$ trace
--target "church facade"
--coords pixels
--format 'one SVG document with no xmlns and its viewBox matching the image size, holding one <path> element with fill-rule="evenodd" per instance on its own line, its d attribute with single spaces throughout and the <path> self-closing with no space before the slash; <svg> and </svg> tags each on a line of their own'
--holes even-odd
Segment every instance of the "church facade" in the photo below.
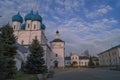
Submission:
<svg viewBox="0 0 120 80">
<path fill-rule="evenodd" d="M 16 36 L 17 42 L 21 45 L 22 45 L 27 48 L 28 48 L 28 47 L 32 42 L 33 39 L 37 38 L 40 44 L 40 46 L 41 44 L 44 50 L 44 52 L 45 66 L 46 64 L 48 68 L 53 67 L 64 67 L 64 56 L 65 54 L 64 49 L 65 51 L 64 43 L 66 43 L 59 38 L 59 33 L 57 30 L 56 35 L 56 39 L 54 39 L 54 40 L 50 42 L 50 46 L 49 46 L 47 38 L 45 34 L 45 31 L 46 27 L 43 23 L 42 21 L 42 17 L 39 15 L 38 11 L 34 12 L 32 9 L 24 18 L 23 20 L 23 18 L 20 14 L 19 12 L 15 15 L 12 17 L 12 25 L 14 32 L 15 38 Z"/>
</svg>

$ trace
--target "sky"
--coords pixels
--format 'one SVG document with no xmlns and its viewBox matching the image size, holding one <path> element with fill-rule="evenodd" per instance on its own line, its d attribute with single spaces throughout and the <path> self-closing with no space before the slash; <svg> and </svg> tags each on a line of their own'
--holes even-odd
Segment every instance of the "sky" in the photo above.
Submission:
<svg viewBox="0 0 120 80">
<path fill-rule="evenodd" d="M 46 35 L 48 39 L 48 42 L 54 39 L 55 34 L 56 30 L 59 30 L 61 38 L 61 39 L 65 41 L 65 49 L 66 55 L 67 55 L 72 52 L 75 53 L 80 54 L 84 52 L 85 50 L 89 50 L 89 53 L 92 55 L 96 55 L 103 51 L 120 44 L 120 0 L 0 0 L 0 26 L 7 24 L 9 22 L 11 25 L 12 17 L 13 15 L 17 14 L 18 10 L 19 11 L 23 18 L 24 18 L 27 13 L 29 13 L 32 8 L 33 8 L 34 11 L 38 11 L 41 16 L 43 20 L 43 22 L 46 26 Z"/>
</svg>

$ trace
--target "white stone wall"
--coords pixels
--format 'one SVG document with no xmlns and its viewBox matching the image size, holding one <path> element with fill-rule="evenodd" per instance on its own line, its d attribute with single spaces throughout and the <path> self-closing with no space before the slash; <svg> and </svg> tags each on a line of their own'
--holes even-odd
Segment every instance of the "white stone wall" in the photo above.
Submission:
<svg viewBox="0 0 120 80">
<path fill-rule="evenodd" d="M 111 49 L 106 51 L 100 54 L 99 55 L 99 64 L 102 66 L 111 66 L 120 65 L 120 48 L 113 48 Z"/>
<path fill-rule="evenodd" d="M 26 30 L 31 30 L 32 25 L 32 21 L 31 20 L 27 20 L 26 23 L 25 31 Z"/>
<path fill-rule="evenodd" d="M 32 43 L 33 39 L 35 39 L 36 36 L 38 40 L 42 46 L 44 50 L 44 55 L 45 63 L 49 69 L 50 65 L 50 60 L 51 56 L 50 58 L 51 50 L 48 48 L 47 39 L 45 35 L 45 31 L 43 30 L 41 30 L 41 23 L 38 21 L 34 21 L 28 20 L 27 19 L 26 24 L 25 30 L 21 30 L 20 28 L 21 24 L 18 22 L 13 22 L 12 26 L 14 27 L 15 24 L 16 26 L 16 28 L 14 30 L 14 34 L 17 39 L 17 42 L 22 45 L 24 45 L 27 49 L 29 44 L 30 45 Z M 27 56 L 29 55 L 24 55 L 25 57 L 25 62 L 27 60 Z M 19 65 L 20 65 L 20 61 L 18 60 L 17 60 Z"/>
<path fill-rule="evenodd" d="M 65 66 L 70 66 L 71 64 L 71 60 L 65 60 Z"/>
<path fill-rule="evenodd" d="M 37 38 L 40 42 L 41 44 L 41 30 L 32 31 L 26 30 L 21 30 L 19 31 L 14 31 L 14 33 L 17 38 L 17 42 L 20 44 L 22 44 L 22 40 L 23 42 L 24 40 L 23 45 L 26 45 L 31 44 L 32 40 L 36 38 L 34 37 L 37 36 Z"/>
<path fill-rule="evenodd" d="M 23 62 L 25 63 L 27 61 L 27 57 L 30 53 L 29 52 L 25 53 L 23 53 L 18 50 L 17 49 L 17 53 L 15 57 L 16 66 L 17 70 L 20 70 L 22 65 L 22 61 Z"/>
<path fill-rule="evenodd" d="M 72 64 L 75 60 L 79 65 L 79 56 L 75 54 L 72 54 L 71 57 L 71 62 Z"/>
<path fill-rule="evenodd" d="M 12 24 L 14 30 L 20 30 L 21 23 L 16 21 L 15 20 Z"/>
<path fill-rule="evenodd" d="M 49 70 L 51 66 L 51 54 L 52 52 L 49 46 L 48 45 L 44 45 L 44 55 L 45 63 L 47 66 Z"/>
<path fill-rule="evenodd" d="M 53 42 L 51 43 L 52 53 L 53 51 L 51 58 L 52 56 L 52 66 L 54 66 L 54 61 L 57 60 L 58 62 L 58 67 L 64 67 L 65 65 L 65 59 L 64 61 L 65 55 L 64 57 L 65 53 L 64 49 L 65 47 L 64 46 L 64 42 Z M 57 55 L 57 56 L 56 57 L 56 55 Z"/>
<path fill-rule="evenodd" d="M 40 30 L 41 23 L 38 21 L 32 21 L 32 26 L 31 30 Z"/>
<path fill-rule="evenodd" d="M 79 61 L 79 66 L 88 66 L 89 59 L 82 59 L 80 60 Z"/>
</svg>

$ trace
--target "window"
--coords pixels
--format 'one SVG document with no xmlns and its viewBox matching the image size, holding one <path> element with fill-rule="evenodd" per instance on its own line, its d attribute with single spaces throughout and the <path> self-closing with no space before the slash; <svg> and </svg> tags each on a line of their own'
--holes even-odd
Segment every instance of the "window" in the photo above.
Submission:
<svg viewBox="0 0 120 80">
<path fill-rule="evenodd" d="M 80 63 L 83 64 L 83 62 Z"/>
<path fill-rule="evenodd" d="M 13 29 L 15 29 L 16 26 L 14 25 Z"/>
<path fill-rule="evenodd" d="M 24 43 L 23 39 L 21 42 L 22 46 Z"/>
<path fill-rule="evenodd" d="M 87 65 L 87 62 L 85 62 L 85 65 Z"/>
<path fill-rule="evenodd" d="M 37 39 L 37 36 L 35 36 L 35 39 Z"/>
<path fill-rule="evenodd" d="M 30 24 L 28 24 L 28 29 L 30 26 Z"/>
<path fill-rule="evenodd" d="M 73 58 L 74 60 L 74 57 Z"/>
<path fill-rule="evenodd" d="M 69 64 L 69 62 L 66 63 Z"/>
<path fill-rule="evenodd" d="M 57 53 L 55 56 L 58 57 Z"/>
<path fill-rule="evenodd" d="M 36 29 L 36 25 L 34 23 L 34 29 Z"/>
</svg>

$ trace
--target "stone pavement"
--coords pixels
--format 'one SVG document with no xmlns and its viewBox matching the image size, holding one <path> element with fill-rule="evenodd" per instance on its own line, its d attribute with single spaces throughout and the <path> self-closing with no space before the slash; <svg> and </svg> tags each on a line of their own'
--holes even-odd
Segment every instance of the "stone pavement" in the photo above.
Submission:
<svg viewBox="0 0 120 80">
<path fill-rule="evenodd" d="M 107 69 L 102 69 L 98 68 L 92 69 L 85 68 L 87 69 L 83 68 L 79 68 L 81 69 L 76 69 L 72 70 L 72 69 L 61 70 L 57 70 L 56 69 L 55 74 L 53 78 L 46 79 L 49 80 L 120 80 L 120 71 L 114 71 Z"/>
</svg>

